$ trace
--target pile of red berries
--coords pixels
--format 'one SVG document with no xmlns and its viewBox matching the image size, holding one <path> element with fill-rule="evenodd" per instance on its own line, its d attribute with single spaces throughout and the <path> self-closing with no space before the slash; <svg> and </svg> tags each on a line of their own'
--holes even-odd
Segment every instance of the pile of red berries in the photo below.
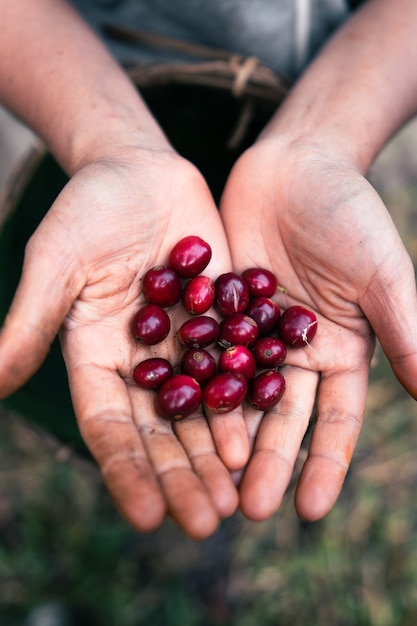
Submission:
<svg viewBox="0 0 417 626">
<path fill-rule="evenodd" d="M 179 347 L 183 351 L 178 373 L 167 359 L 155 357 L 140 362 L 133 371 L 133 378 L 140 387 L 156 391 L 156 408 L 159 415 L 166 419 L 178 419 L 189 416 L 203 404 L 208 410 L 217 413 L 231 412 L 245 400 L 256 409 L 266 411 L 278 403 L 285 390 L 285 380 L 279 369 L 284 363 L 288 347 L 298 348 L 307 346 L 316 334 L 317 322 L 314 313 L 300 306 L 292 306 L 282 312 L 272 298 L 278 288 L 277 277 L 267 269 L 249 268 L 240 275 L 233 272 L 224 273 L 214 281 L 202 273 L 210 261 L 212 254 L 209 244 L 197 236 L 187 236 L 171 249 L 167 266 L 156 266 L 148 270 L 143 278 L 143 293 L 147 302 L 135 315 L 131 329 L 136 340 L 149 345 L 159 344 L 167 337 L 171 329 L 171 320 L 166 309 L 181 302 L 190 316 L 176 331 Z M 213 307 L 221 314 L 221 321 L 205 314 Z M 214 356 L 218 351 L 211 348 L 220 348 L 220 355 Z"/>
</svg>

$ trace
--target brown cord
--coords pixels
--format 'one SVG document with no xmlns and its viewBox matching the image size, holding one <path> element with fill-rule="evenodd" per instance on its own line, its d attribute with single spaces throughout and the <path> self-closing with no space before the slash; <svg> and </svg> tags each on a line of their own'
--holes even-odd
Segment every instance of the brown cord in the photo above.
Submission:
<svg viewBox="0 0 417 626">
<path fill-rule="evenodd" d="M 121 26 L 105 25 L 104 30 L 109 36 L 120 41 L 128 41 L 151 47 L 184 53 L 192 57 L 199 57 L 202 61 L 182 63 L 177 61 L 166 63 L 143 63 L 127 68 L 130 75 L 138 86 L 147 86 L 173 83 L 203 85 L 230 90 L 233 96 L 237 98 L 250 97 L 279 104 L 286 95 L 291 85 L 291 81 L 286 77 L 275 72 L 263 64 L 256 57 L 248 57 L 223 50 L 165 36 Z"/>
<path fill-rule="evenodd" d="M 252 74 L 259 63 L 258 59 L 255 57 L 247 57 L 242 63 L 238 57 L 233 56 L 230 60 L 230 65 L 235 71 L 235 77 L 232 86 L 232 93 L 234 97 L 239 98 L 243 96 L 246 90 L 246 86 Z"/>
<path fill-rule="evenodd" d="M 188 55 L 208 59 L 220 59 L 227 60 L 231 56 L 230 52 L 184 40 L 181 40 L 152 32 L 135 29 L 129 27 L 106 24 L 103 28 L 105 34 L 116 40 L 135 42 L 146 46 L 151 47 L 184 53 Z"/>
</svg>

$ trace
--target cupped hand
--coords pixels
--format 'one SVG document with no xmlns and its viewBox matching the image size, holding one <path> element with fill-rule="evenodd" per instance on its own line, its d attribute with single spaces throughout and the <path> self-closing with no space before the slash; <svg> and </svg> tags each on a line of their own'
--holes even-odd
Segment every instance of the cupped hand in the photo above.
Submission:
<svg viewBox="0 0 417 626">
<path fill-rule="evenodd" d="M 336 501 L 348 469 L 363 420 L 370 364 L 377 336 L 397 377 L 412 396 L 417 399 L 417 306 L 415 277 L 411 261 L 381 199 L 363 176 L 351 165 L 330 157 L 316 145 L 308 146 L 301 142 L 283 147 L 267 136 L 243 154 L 232 171 L 222 199 L 221 210 L 235 269 L 240 271 L 250 266 L 266 267 L 274 271 L 286 292 L 276 296 L 282 308 L 299 302 L 317 313 L 319 330 L 310 345 L 303 349 L 289 349 L 284 373 L 287 385 L 286 393 L 277 407 L 264 415 L 249 409 L 246 414 L 249 433 L 253 441 L 253 451 L 240 485 L 242 511 L 249 517 L 258 520 L 267 518 L 278 509 L 292 475 L 297 456 L 314 408 L 316 416 L 307 458 L 301 472 L 295 494 L 295 505 L 300 517 L 313 521 L 327 514 Z"/>
<path fill-rule="evenodd" d="M 111 158 L 87 164 L 74 175 L 56 200 L 27 245 L 21 280 L 0 337 L 0 395 L 4 397 L 22 385 L 37 369 L 45 357 L 52 340 L 59 331 L 75 411 L 82 436 L 99 465 L 109 490 L 122 513 L 135 528 L 146 532 L 156 528 L 168 512 L 190 537 L 201 538 L 211 534 L 222 517 L 230 515 L 238 505 L 238 494 L 228 471 L 245 465 L 250 451 L 242 413 L 238 411 L 229 419 L 212 420 L 210 429 L 203 413 L 192 416 L 174 432 L 172 425 L 155 414 L 152 393 L 140 389 L 133 383 L 132 372 L 136 363 L 157 352 L 177 364 L 180 354 L 174 329 L 162 345 L 147 347 L 136 342 L 130 332 L 133 315 L 144 302 L 141 292 L 141 279 L 148 268 L 167 262 L 170 249 L 182 237 L 191 234 L 202 236 L 212 246 L 212 260 L 204 273 L 214 277 L 232 267 L 221 219 L 204 180 L 194 167 L 171 150 L 130 149 Z M 178 327 L 183 315 L 181 305 L 169 310 L 173 328 Z"/>
</svg>

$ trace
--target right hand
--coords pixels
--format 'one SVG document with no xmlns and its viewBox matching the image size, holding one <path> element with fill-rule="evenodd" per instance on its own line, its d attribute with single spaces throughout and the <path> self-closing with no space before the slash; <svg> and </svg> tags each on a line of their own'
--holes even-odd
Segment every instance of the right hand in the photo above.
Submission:
<svg viewBox="0 0 417 626">
<path fill-rule="evenodd" d="M 200 172 L 168 147 L 130 148 L 85 165 L 69 181 L 33 235 L 27 246 L 21 280 L 0 336 L 0 396 L 5 397 L 23 384 L 38 368 L 45 357 L 52 341 L 59 330 L 75 412 L 83 438 L 99 464 L 108 488 L 122 513 L 136 529 L 145 531 L 157 528 L 167 511 L 191 538 L 205 538 L 214 531 L 220 518 L 233 514 L 239 498 L 228 470 L 237 470 L 246 463 L 249 453 L 247 434 L 241 411 L 211 420 L 209 428 L 206 418 L 201 412 L 176 425 L 177 435 L 170 424 L 156 415 L 151 394 L 138 388 L 132 381 L 133 365 L 157 351 L 176 362 L 178 358 L 178 345 L 173 332 L 161 346 L 149 347 L 135 343 L 130 332 L 131 318 L 144 302 L 140 281 L 148 267 L 166 263 L 171 247 L 186 234 L 199 235 L 212 246 L 213 257 L 205 273 L 213 278 L 232 268 L 228 248 L 218 211 Z M 170 309 L 173 325 L 178 325 L 183 315 L 181 305 Z"/>
</svg>

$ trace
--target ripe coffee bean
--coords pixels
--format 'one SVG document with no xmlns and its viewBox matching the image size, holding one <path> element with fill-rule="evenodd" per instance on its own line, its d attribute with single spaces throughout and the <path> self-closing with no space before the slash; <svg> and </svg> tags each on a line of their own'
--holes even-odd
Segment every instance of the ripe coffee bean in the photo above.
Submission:
<svg viewBox="0 0 417 626">
<path fill-rule="evenodd" d="M 140 341 L 146 344 L 151 345 L 157 344 L 167 337 L 170 330 L 170 318 L 164 309 L 160 306 L 156 304 L 146 304 L 137 312 L 133 319 L 132 326 L 132 331 L 135 338 Z"/>
<path fill-rule="evenodd" d="M 147 302 L 157 304 L 163 307 L 169 307 L 175 305 L 180 301 L 182 293 L 181 283 L 179 277 L 172 268 L 160 265 L 153 267 L 147 271 L 143 279 L 143 292 Z"/>
<path fill-rule="evenodd" d="M 133 377 L 136 383 L 141 387 L 147 389 L 157 389 L 169 378 L 173 375 L 173 368 L 169 361 L 163 358 L 155 357 L 144 360 L 135 367 L 133 373 Z"/>
<path fill-rule="evenodd" d="M 281 373 L 276 370 L 266 370 L 256 376 L 249 386 L 247 394 L 247 402 L 254 408 L 263 411 L 267 411 L 277 404 L 283 396 L 285 389 L 285 380 Z"/>
<path fill-rule="evenodd" d="M 207 347 L 217 341 L 219 334 L 219 324 L 215 319 L 209 316 L 201 315 L 186 321 L 181 325 L 178 331 L 178 338 L 180 343 L 190 348 L 202 348 Z"/>
<path fill-rule="evenodd" d="M 211 260 L 212 252 L 210 245 L 198 236 L 187 236 L 179 241 L 172 249 L 169 256 L 169 264 L 181 278 L 190 278 L 198 275 L 203 271 Z"/>
<path fill-rule="evenodd" d="M 258 336 L 258 327 L 255 321 L 250 317 L 242 313 L 236 313 L 227 317 L 220 322 L 219 343 L 221 346 L 226 348 L 236 344 L 241 345 L 249 346 L 254 343 Z"/>
<path fill-rule="evenodd" d="M 247 384 L 244 376 L 238 373 L 225 372 L 215 375 L 205 386 L 203 392 L 203 401 L 205 406 L 212 412 L 220 414 L 232 411 L 238 407 L 244 401 L 247 391 Z"/>
<path fill-rule="evenodd" d="M 243 375 L 247 382 L 254 378 L 256 371 L 256 364 L 255 359 L 250 349 L 243 345 L 237 345 L 226 349 L 221 354 L 219 358 L 219 369 L 224 372 L 237 372 Z"/>
<path fill-rule="evenodd" d="M 197 381 L 191 377 L 183 374 L 177 374 L 165 381 L 158 391 L 156 397 L 156 406 L 158 414 L 165 419 L 170 420 L 177 420 L 189 416 L 199 408 L 202 400 L 202 393 L 201 388 Z"/>
<path fill-rule="evenodd" d="M 280 315 L 280 310 L 277 304 L 272 299 L 265 297 L 257 297 L 250 301 L 245 313 L 254 319 L 258 327 L 260 336 L 265 336 L 271 334 L 275 327 Z"/>
<path fill-rule="evenodd" d="M 235 313 L 241 313 L 245 311 L 249 301 L 249 289 L 247 284 L 237 273 L 229 272 L 220 275 L 215 281 L 216 299 L 216 303 L 219 310 L 223 315 L 231 315 Z"/>
<path fill-rule="evenodd" d="M 215 359 L 210 353 L 203 349 L 195 348 L 190 348 L 183 354 L 180 365 L 181 372 L 195 378 L 202 386 L 217 373 L 217 365 Z"/>
<path fill-rule="evenodd" d="M 287 352 L 286 344 L 280 339 L 276 337 L 261 337 L 253 344 L 251 348 L 256 362 L 259 367 L 271 369 L 279 367 L 284 363 Z"/>
<path fill-rule="evenodd" d="M 215 299 L 215 291 L 214 282 L 208 276 L 199 275 L 189 280 L 186 284 L 183 290 L 182 301 L 184 307 L 187 312 L 191 314 L 198 315 L 202 314 L 208 311 L 213 304 Z"/>
<path fill-rule="evenodd" d="M 278 287 L 278 282 L 276 277 L 270 270 L 261 268 L 250 268 L 242 272 L 241 277 L 247 282 L 249 289 L 250 297 L 272 297 L 275 293 Z"/>
<path fill-rule="evenodd" d="M 284 311 L 278 321 L 278 331 L 280 336 L 287 345 L 293 348 L 305 347 L 311 342 L 315 335 L 317 330 L 317 320 L 315 314 L 311 311 L 299 305 L 294 305 Z"/>
</svg>

